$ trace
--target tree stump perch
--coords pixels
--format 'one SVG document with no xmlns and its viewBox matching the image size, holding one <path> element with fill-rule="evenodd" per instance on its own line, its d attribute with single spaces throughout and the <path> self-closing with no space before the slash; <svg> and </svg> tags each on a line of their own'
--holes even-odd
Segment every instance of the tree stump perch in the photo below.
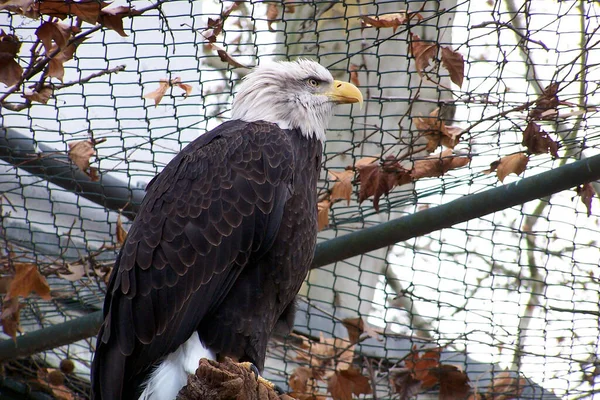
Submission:
<svg viewBox="0 0 600 400">
<path fill-rule="evenodd" d="M 177 400 L 294 400 L 293 398 L 285 394 L 280 395 L 272 388 L 267 385 L 257 378 L 253 372 L 230 359 L 226 358 L 222 363 L 206 359 L 201 360 L 195 375 L 189 375 L 187 385 L 178 393 Z"/>
</svg>

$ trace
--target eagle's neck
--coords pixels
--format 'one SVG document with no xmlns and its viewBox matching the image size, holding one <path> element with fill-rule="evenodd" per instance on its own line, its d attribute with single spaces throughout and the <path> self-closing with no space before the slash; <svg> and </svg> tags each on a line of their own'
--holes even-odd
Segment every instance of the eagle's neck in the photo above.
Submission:
<svg viewBox="0 0 600 400">
<path fill-rule="evenodd" d="M 326 130 L 333 113 L 333 103 L 326 101 L 325 96 L 320 97 L 309 94 L 300 95 L 296 94 L 286 95 L 275 90 L 248 90 L 240 91 L 234 101 L 231 118 L 248 122 L 263 121 L 273 123 L 284 129 L 299 129 L 306 138 L 319 140 L 324 143 Z"/>
</svg>

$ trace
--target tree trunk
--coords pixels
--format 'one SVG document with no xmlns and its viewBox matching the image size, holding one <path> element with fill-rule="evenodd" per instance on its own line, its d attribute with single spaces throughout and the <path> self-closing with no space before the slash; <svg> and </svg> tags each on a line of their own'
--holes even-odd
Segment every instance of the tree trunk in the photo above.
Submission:
<svg viewBox="0 0 600 400">
<path fill-rule="evenodd" d="M 401 12 L 401 2 L 342 2 L 297 6 L 294 13 L 284 11 L 280 25 L 286 29 L 278 34 L 277 54 L 283 58 L 313 57 L 330 69 L 336 79 L 349 80 L 349 70 L 359 67 L 358 78 L 365 100 L 363 110 L 354 105 L 348 118 L 349 109 L 341 106 L 330 125 L 325 148 L 326 170 L 339 171 L 363 157 L 377 157 L 400 154 L 414 144 L 416 129 L 411 122 L 411 116 L 428 115 L 441 101 L 451 99 L 451 92 L 420 78 L 414 67 L 414 58 L 408 55 L 410 33 L 416 34 L 423 39 L 444 43 L 452 43 L 452 13 L 438 14 L 439 10 L 450 9 L 456 6 L 456 1 L 440 1 L 412 2 L 409 11 L 416 12 L 423 5 L 421 14 L 427 22 L 417 24 L 416 18 L 410 21 L 415 25 L 408 30 L 406 25 L 400 26 L 395 34 L 392 28 L 367 28 L 361 31 L 359 16 Z M 345 317 L 358 313 L 365 316 L 371 313 L 375 289 L 388 268 L 387 257 L 389 249 L 383 249 L 312 271 L 301 292 L 313 301 L 336 305 L 336 316 Z M 402 214 L 397 206 L 388 211 L 382 198 L 382 211 L 374 215 L 369 199 L 361 205 L 353 200 L 347 208 L 345 202 L 333 206 L 332 228 L 321 233 L 318 240 L 325 240 L 340 235 L 345 231 L 358 229 L 398 217 Z M 395 189 L 395 197 L 401 189 L 407 198 L 414 196 L 413 186 L 406 185 Z M 344 215 L 359 216 L 351 221 L 336 217 L 336 209 Z M 442 80 L 444 87 L 450 87 L 449 79 L 445 76 Z M 414 307 L 407 312 L 415 315 Z M 321 179 L 328 179 L 325 171 Z"/>
</svg>

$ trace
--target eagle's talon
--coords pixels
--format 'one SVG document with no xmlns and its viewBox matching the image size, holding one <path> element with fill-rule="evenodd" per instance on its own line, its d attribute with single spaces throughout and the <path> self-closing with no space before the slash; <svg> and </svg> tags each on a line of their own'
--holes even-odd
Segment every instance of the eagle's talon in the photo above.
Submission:
<svg viewBox="0 0 600 400">
<path fill-rule="evenodd" d="M 260 376 L 261 377 L 260 373 L 258 369 L 253 363 L 249 362 L 242 362 L 238 364 L 248 370 L 254 373 L 256 380 L 259 380 Z"/>
<path fill-rule="evenodd" d="M 281 393 L 277 393 L 282 395 L 283 391 L 270 381 L 264 378 L 260 375 L 260 371 L 258 369 L 253 363 L 249 362 L 243 362 L 239 365 L 246 369 L 252 372 L 255 376 L 257 383 L 261 383 L 267 387 L 271 389 L 277 391 L 275 392 L 281 391 Z"/>
<path fill-rule="evenodd" d="M 287 393 L 278 385 L 274 384 L 273 385 L 273 389 L 276 393 L 276 394 L 280 396 Z"/>
</svg>

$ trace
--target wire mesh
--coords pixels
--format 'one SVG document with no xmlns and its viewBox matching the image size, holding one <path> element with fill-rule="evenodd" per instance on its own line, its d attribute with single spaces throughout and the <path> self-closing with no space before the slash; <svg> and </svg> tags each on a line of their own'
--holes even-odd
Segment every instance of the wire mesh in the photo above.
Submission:
<svg viewBox="0 0 600 400">
<path fill-rule="evenodd" d="M 115 1 L 107 9 L 123 5 L 144 13 L 122 12 L 123 32 L 103 19 L 94 25 L 70 5 L 61 15 L 43 14 L 32 19 L 27 16 L 28 1 L 0 4 L 0 23 L 5 34 L 14 34 L 22 46 L 15 59 L 26 78 L 2 89 L 0 119 L 4 134 L 30 141 L 43 159 L 58 156 L 66 164 L 73 162 L 100 186 L 110 176 L 110 188 L 126 188 L 125 202 L 136 203 L 135 191 L 141 190 L 188 142 L 228 119 L 232 96 L 247 67 L 277 59 L 313 58 L 330 69 L 336 79 L 351 80 L 364 92 L 365 107 L 339 107 L 328 132 L 318 194 L 324 219 L 319 242 L 546 171 L 599 152 L 598 2 L 491 1 L 328 1 L 220 2 L 180 0 L 167 2 Z M 563 192 L 312 271 L 300 293 L 294 335 L 272 339 L 265 375 L 281 386 L 314 394 L 332 394 L 331 378 L 350 366 L 366 379 L 371 393 L 360 398 L 405 398 L 445 392 L 451 379 L 440 373 L 428 387 L 409 365 L 414 356 L 439 349 L 438 373 L 455 365 L 469 376 L 472 399 L 491 398 L 491 393 L 527 399 L 592 398 L 598 387 L 599 292 L 598 287 L 598 203 L 585 196 L 600 193 L 600 184 L 581 186 L 582 194 Z M 100 310 L 110 269 L 131 216 L 64 189 L 47 168 L 31 173 L 24 170 L 29 162 L 2 156 L 0 167 L 3 252 L 0 266 L 6 294 L 19 265 L 35 265 L 51 286 L 51 300 L 44 300 L 32 294 L 20 299 L 20 329 L 26 333 Z M 66 374 L 65 388 L 49 387 L 53 395 L 87 396 L 93 338 L 7 363 L 4 375 L 38 384 L 65 359 L 74 360 L 75 372 Z M 65 62 L 62 80 L 44 64 L 45 46 L 37 29 L 44 23 L 77 27 L 66 37 L 72 41 L 85 37 Z M 417 166 L 439 166 L 443 157 L 469 162 L 456 168 L 418 176 Z M 92 144 L 89 167 L 77 163 L 72 146 L 83 141 Z M 443 46 L 464 59 L 464 81 L 457 85 L 457 66 L 443 56 Z M 351 343 L 347 320 L 357 316 L 370 327 Z M 538 130 L 536 146 L 523 140 L 528 129 Z M 345 175 L 351 191 L 337 198 L 333 192 L 341 187 Z M 5 333 L 10 319 L 5 294 L 2 317 Z M 391 187 L 373 185 L 373 169 Z M 31 100 L 47 87 L 52 93 L 46 101 Z M 510 162 L 518 156 L 524 171 Z M 311 375 L 304 381 L 299 373 L 308 369 Z M 398 185 L 407 170 L 411 179 Z M 1 69 L 15 68 L 2 60 Z"/>
</svg>

